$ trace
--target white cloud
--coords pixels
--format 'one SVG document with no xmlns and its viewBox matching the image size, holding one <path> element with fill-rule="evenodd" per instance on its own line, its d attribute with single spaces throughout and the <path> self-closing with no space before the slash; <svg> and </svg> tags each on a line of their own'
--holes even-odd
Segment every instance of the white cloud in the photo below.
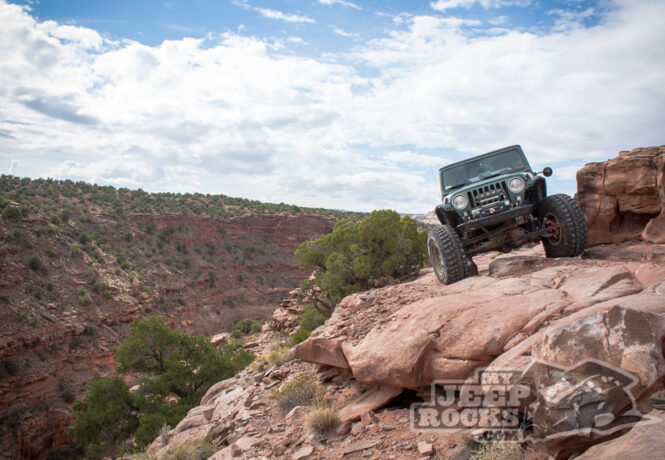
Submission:
<svg viewBox="0 0 665 460">
<path fill-rule="evenodd" d="M 233 4 L 247 10 L 251 10 L 257 12 L 264 17 L 270 19 L 279 20 L 290 23 L 315 23 L 316 21 L 312 18 L 306 16 L 288 13 L 273 9 L 260 7 L 255 7 L 250 4 L 248 0 L 232 0 Z"/>
<path fill-rule="evenodd" d="M 531 0 L 439 0 L 430 3 L 431 8 L 442 12 L 448 9 L 461 8 L 470 8 L 477 4 L 486 9 L 493 8 L 500 8 L 508 6 L 528 6 L 531 2 Z"/>
<path fill-rule="evenodd" d="M 343 37 L 348 37 L 346 38 L 357 36 L 357 34 L 351 33 L 344 30 L 336 26 L 330 26 L 333 32 L 334 33 Z"/>
<path fill-rule="evenodd" d="M 327 6 L 339 5 L 345 7 L 350 7 L 355 9 L 362 10 L 362 8 L 356 4 L 343 0 L 317 0 L 319 4 L 329 5 Z"/>
<path fill-rule="evenodd" d="M 494 25 L 500 25 L 504 23 L 505 23 L 508 18 L 507 16 L 501 15 L 503 16 L 499 16 L 489 19 L 488 22 L 489 24 Z"/>
<path fill-rule="evenodd" d="M 269 19 L 273 19 L 280 20 L 287 22 L 296 23 L 315 23 L 316 21 L 312 18 L 306 16 L 286 13 L 273 9 L 257 7 L 253 9 L 258 12 L 263 16 Z"/>
<path fill-rule="evenodd" d="M 462 156 L 521 142 L 532 164 L 549 164 L 566 184 L 579 164 L 596 159 L 605 159 L 622 149 L 661 143 L 665 114 L 665 30 L 659 25 L 665 6 L 661 1 L 617 2 L 600 15 L 597 26 L 560 28 L 536 33 L 503 29 L 498 36 L 479 34 L 472 20 L 434 16 L 402 16 L 404 23 L 379 38 L 359 43 L 352 51 L 319 58 L 296 55 L 302 44 L 295 38 L 268 40 L 230 32 L 212 37 L 182 39 L 149 46 L 130 41 L 110 42 L 91 29 L 37 22 L 27 10 L 0 2 L 0 167 L 20 167 L 21 175 L 70 177 L 150 190 L 197 191 L 300 204 L 362 210 L 389 207 L 402 211 L 431 210 L 439 196 L 431 171 Z"/>
</svg>

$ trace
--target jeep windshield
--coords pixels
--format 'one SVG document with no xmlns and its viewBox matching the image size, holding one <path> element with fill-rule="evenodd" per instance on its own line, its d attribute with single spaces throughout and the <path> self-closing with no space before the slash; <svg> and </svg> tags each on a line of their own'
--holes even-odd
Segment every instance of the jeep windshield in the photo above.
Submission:
<svg viewBox="0 0 665 460">
<path fill-rule="evenodd" d="M 509 173 L 530 170 L 530 167 L 526 161 L 522 152 L 516 149 L 505 151 L 500 151 L 494 154 L 487 154 L 440 169 L 441 186 L 444 192 L 457 188 L 482 180 L 496 176 Z"/>
</svg>

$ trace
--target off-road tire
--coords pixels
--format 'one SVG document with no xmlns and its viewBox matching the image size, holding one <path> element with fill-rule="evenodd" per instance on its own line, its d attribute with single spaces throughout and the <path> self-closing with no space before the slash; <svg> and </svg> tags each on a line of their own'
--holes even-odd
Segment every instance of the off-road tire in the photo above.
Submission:
<svg viewBox="0 0 665 460">
<path fill-rule="evenodd" d="M 463 279 L 469 275 L 468 261 L 460 240 L 453 228 L 448 225 L 441 225 L 433 227 L 429 232 L 427 245 L 429 256 L 435 275 L 442 284 L 446 285 L 454 283 Z"/>
<path fill-rule="evenodd" d="M 547 258 L 566 257 L 575 257 L 581 254 L 587 246 L 588 234 L 584 215 L 580 207 L 570 196 L 563 194 L 556 194 L 545 197 L 539 207 L 539 215 L 541 222 L 550 221 L 555 221 L 556 225 L 551 228 L 558 228 L 558 232 L 553 237 L 541 238 Z"/>
</svg>

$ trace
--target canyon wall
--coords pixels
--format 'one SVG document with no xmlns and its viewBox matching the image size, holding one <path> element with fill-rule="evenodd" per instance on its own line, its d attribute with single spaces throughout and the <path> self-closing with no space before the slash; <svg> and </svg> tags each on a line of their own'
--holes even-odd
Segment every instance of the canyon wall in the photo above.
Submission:
<svg viewBox="0 0 665 460">
<path fill-rule="evenodd" d="M 113 352 L 127 334 L 132 321 L 146 315 L 161 315 L 173 326 L 194 334 L 210 334 L 232 327 L 237 320 L 248 317 L 267 319 L 280 302 L 307 274 L 298 269 L 292 254 L 299 243 L 331 231 L 336 216 L 260 214 L 223 218 L 178 214 L 126 214 L 121 220 L 103 213 L 74 213 L 69 220 L 56 225 L 40 213 L 26 218 L 0 220 L 2 253 L 0 279 L 0 417 L 3 421 L 0 433 L 0 451 L 8 458 L 40 459 L 69 442 L 65 431 L 73 419 L 72 402 L 83 395 L 91 378 L 110 376 L 114 370 Z"/>
</svg>

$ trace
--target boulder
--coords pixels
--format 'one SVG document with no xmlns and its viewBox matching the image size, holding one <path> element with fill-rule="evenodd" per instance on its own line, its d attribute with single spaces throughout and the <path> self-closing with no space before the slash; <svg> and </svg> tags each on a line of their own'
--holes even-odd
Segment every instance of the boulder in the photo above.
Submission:
<svg viewBox="0 0 665 460">
<path fill-rule="evenodd" d="M 654 419 L 640 422 L 627 433 L 622 436 L 600 444 L 591 447 L 575 459 L 579 460 L 593 460 L 597 459 L 612 460 L 644 460 L 649 459 L 662 458 L 663 454 L 663 448 L 662 443 L 665 436 L 665 412 L 655 410 L 648 414 Z"/>
<path fill-rule="evenodd" d="M 665 242 L 665 188 L 664 172 L 665 158 L 665 146 L 634 149 L 630 152 L 624 151 L 620 152 L 617 157 L 607 161 L 587 164 L 577 174 L 578 189 L 576 197 L 585 215 L 589 232 L 589 246 L 605 243 L 615 243 L 623 241 L 640 240 L 656 243 Z"/>
<path fill-rule="evenodd" d="M 430 282 L 437 283 L 432 273 L 408 284 L 409 290 L 420 292 L 406 301 L 402 295 L 395 296 L 394 285 L 344 299 L 331 318 L 296 350 L 296 356 L 303 360 L 350 369 L 354 379 L 363 384 L 418 389 L 437 379 L 465 379 L 479 367 L 485 366 L 506 352 L 518 347 L 551 323 L 612 299 L 629 298 L 645 289 L 633 272 L 645 267 L 643 262 L 630 267 L 606 260 L 569 258 L 555 259 L 519 255 L 499 259 L 491 263 L 489 271 L 493 276 L 475 276 L 451 285 L 432 288 Z M 648 267 L 653 280 L 665 266 L 659 259 Z"/>
<path fill-rule="evenodd" d="M 402 388 L 386 386 L 376 386 L 357 396 L 350 401 L 340 410 L 339 417 L 342 422 L 357 420 L 364 414 L 382 407 L 402 392 Z"/>
</svg>

